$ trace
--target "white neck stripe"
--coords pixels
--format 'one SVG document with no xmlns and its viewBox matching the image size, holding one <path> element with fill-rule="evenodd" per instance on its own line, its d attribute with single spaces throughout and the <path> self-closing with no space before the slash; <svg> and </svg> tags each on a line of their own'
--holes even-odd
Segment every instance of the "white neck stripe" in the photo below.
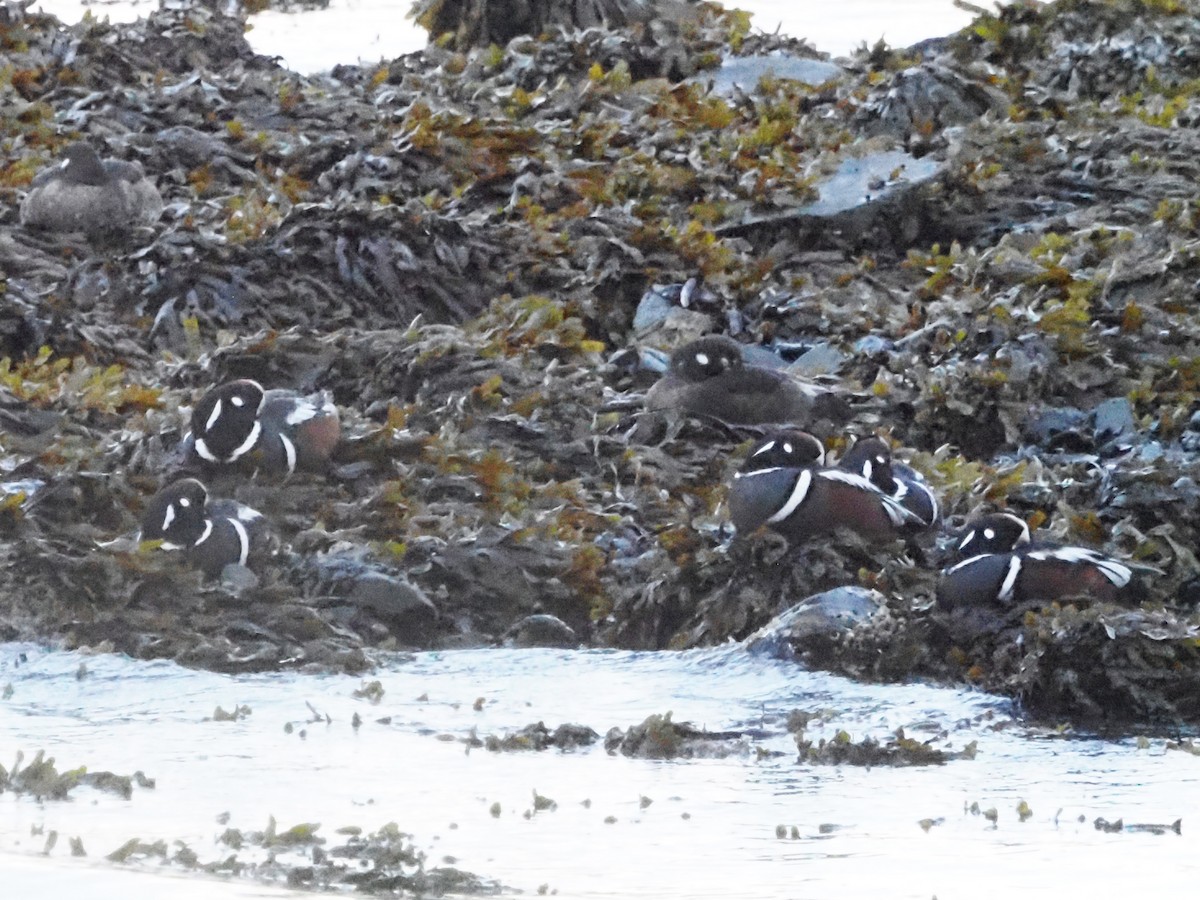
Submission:
<svg viewBox="0 0 1200 900">
<path fill-rule="evenodd" d="M 213 529 L 213 521 L 209 518 L 205 518 L 205 526 L 199 538 L 191 546 L 196 547 L 205 542 L 211 534 Z"/>
<path fill-rule="evenodd" d="M 234 528 L 237 533 L 239 542 L 240 550 L 238 561 L 239 565 L 245 565 L 247 561 L 250 547 L 250 542 L 247 530 L 243 524 L 236 518 L 226 519 Z"/>
<path fill-rule="evenodd" d="M 261 423 L 256 419 L 250 432 L 242 444 L 235 448 L 228 457 L 227 461 L 231 462 L 237 459 L 252 449 L 257 443 L 261 430 Z"/>
<path fill-rule="evenodd" d="M 766 521 L 770 524 L 777 523 L 786 519 L 802 504 L 807 495 L 813 477 L 811 469 L 805 468 L 800 471 L 790 496 L 783 506 Z"/>
</svg>

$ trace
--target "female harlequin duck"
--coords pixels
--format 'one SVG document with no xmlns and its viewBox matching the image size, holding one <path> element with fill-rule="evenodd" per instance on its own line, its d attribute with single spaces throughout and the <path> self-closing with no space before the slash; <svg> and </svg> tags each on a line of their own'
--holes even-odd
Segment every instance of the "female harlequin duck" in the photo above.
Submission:
<svg viewBox="0 0 1200 900">
<path fill-rule="evenodd" d="M 915 516 L 860 475 L 840 469 L 824 467 L 824 449 L 819 440 L 806 432 L 788 429 L 767 437 L 753 447 L 742 467 L 735 475 L 729 491 L 731 518 L 739 534 L 747 534 L 765 523 L 791 539 L 800 540 L 847 526 L 869 540 L 890 540 L 896 538 L 904 525 L 915 520 Z"/>
<path fill-rule="evenodd" d="M 782 371 L 746 364 L 739 343 L 725 336 L 708 336 L 686 344 L 672 352 L 667 373 L 646 393 L 645 404 L 647 411 L 679 410 L 689 414 L 712 417 L 731 424 L 806 423 L 812 418 L 816 394 L 808 391 L 797 381 Z"/>
<path fill-rule="evenodd" d="M 162 550 L 182 551 L 186 560 L 212 578 L 220 575 L 225 566 L 232 564 L 246 565 L 252 557 L 267 549 L 271 541 L 265 518 L 256 511 L 233 500 L 209 501 L 208 489 L 196 479 L 187 478 L 176 481 L 159 491 L 150 502 L 144 514 L 139 541 L 162 540 Z"/>
<path fill-rule="evenodd" d="M 839 462 L 841 468 L 861 475 L 910 511 L 918 521 L 913 523 L 919 527 L 929 527 L 938 520 L 939 506 L 935 496 L 922 475 L 907 465 L 892 458 L 891 450 L 887 443 L 878 437 L 859 439 Z"/>
<path fill-rule="evenodd" d="M 982 516 L 969 523 L 957 549 L 962 561 L 944 570 L 937 586 L 937 601 L 942 608 L 952 608 L 975 604 L 1018 604 L 1028 601 L 1050 601 L 1078 595 L 1105 602 L 1129 598 L 1134 591 L 1132 566 L 1082 547 L 1042 545 L 1031 542 L 1028 525 L 1016 515 L 1003 513 Z"/>
<path fill-rule="evenodd" d="M 209 464 L 261 466 L 271 472 L 291 474 L 297 469 L 320 471 L 324 469 L 340 438 L 340 420 L 338 410 L 326 392 L 305 396 L 286 390 L 265 390 L 257 381 L 242 379 L 225 383 L 209 391 L 196 405 L 191 418 L 191 453 Z"/>
<path fill-rule="evenodd" d="M 21 225 L 60 231 L 82 231 L 92 233 L 119 230 L 156 223 L 164 207 L 159 192 L 138 163 L 100 159 L 89 144 L 81 142 L 66 147 L 63 162 L 37 174 L 20 208 Z"/>
</svg>

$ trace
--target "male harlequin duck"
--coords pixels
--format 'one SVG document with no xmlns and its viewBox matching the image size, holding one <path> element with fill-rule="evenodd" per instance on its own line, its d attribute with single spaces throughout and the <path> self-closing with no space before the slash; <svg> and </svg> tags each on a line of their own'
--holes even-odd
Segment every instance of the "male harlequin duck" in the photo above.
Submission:
<svg viewBox="0 0 1200 900">
<path fill-rule="evenodd" d="M 21 225 L 60 231 L 82 231 L 92 233 L 118 230 L 156 223 L 164 207 L 159 192 L 138 163 L 100 159 L 89 144 L 82 142 L 67 146 L 61 163 L 39 173 L 34 179 L 20 209 Z"/>
<path fill-rule="evenodd" d="M 807 424 L 813 416 L 817 393 L 811 389 L 807 391 L 800 383 L 782 371 L 746 364 L 739 343 L 725 336 L 708 336 L 686 344 L 672 353 L 667 373 L 646 393 L 645 404 L 647 411 L 679 410 L 689 414 L 712 417 L 731 424 L 792 423 Z"/>
<path fill-rule="evenodd" d="M 1032 542 L 1027 524 L 1015 515 L 1003 513 L 982 516 L 969 523 L 957 549 L 962 561 L 944 570 L 937 586 L 937 601 L 942 608 L 953 608 L 976 604 L 1018 604 L 1028 601 L 1051 601 L 1070 596 L 1084 596 L 1097 601 L 1111 602 L 1120 599 L 1130 599 L 1136 585 L 1132 583 L 1134 567 L 1086 548 L 1044 545 Z"/>
<path fill-rule="evenodd" d="M 256 511 L 233 500 L 209 500 L 208 490 L 197 479 L 187 478 L 176 481 L 159 491 L 150 502 L 144 514 L 139 541 L 162 540 L 162 550 L 182 551 L 187 561 L 211 577 L 219 576 L 227 564 L 246 565 L 251 558 L 268 547 L 271 538 L 264 517 Z"/>
<path fill-rule="evenodd" d="M 937 499 L 921 474 L 907 465 L 892 458 L 891 450 L 887 443 L 878 437 L 859 439 L 839 462 L 841 468 L 861 475 L 910 511 L 919 521 L 913 523 L 919 527 L 929 527 L 938 520 L 939 508 Z"/>
<path fill-rule="evenodd" d="M 324 469 L 340 438 L 340 418 L 337 408 L 326 392 L 305 396 L 286 390 L 265 390 L 257 381 L 242 379 L 225 383 L 209 391 L 196 405 L 191 418 L 191 453 L 209 464 L 261 466 L 271 472 L 291 474 L 297 469 L 320 471 Z"/>
<path fill-rule="evenodd" d="M 915 516 L 860 475 L 840 469 L 824 467 L 824 449 L 819 440 L 806 432 L 789 429 L 775 433 L 754 445 L 741 468 L 735 475 L 729 491 L 731 518 L 739 534 L 747 534 L 765 523 L 795 541 L 832 532 L 838 527 L 846 527 L 871 540 L 890 540 L 896 538 L 904 525 L 915 520 Z"/>
</svg>

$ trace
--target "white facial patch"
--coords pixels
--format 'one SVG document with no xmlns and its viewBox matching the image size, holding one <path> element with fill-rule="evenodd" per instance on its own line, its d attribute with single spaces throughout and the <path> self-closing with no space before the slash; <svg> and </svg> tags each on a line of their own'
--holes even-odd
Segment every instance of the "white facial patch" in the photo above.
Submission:
<svg viewBox="0 0 1200 900">
<path fill-rule="evenodd" d="M 181 507 L 186 508 L 190 507 L 191 503 L 190 499 L 186 497 L 181 497 L 178 502 Z"/>
<path fill-rule="evenodd" d="M 973 541 L 976 535 L 976 531 L 971 529 L 960 543 L 957 549 L 961 551 Z"/>
<path fill-rule="evenodd" d="M 161 528 L 164 533 L 168 530 L 175 517 L 174 505 L 172 504 L 167 507 Z"/>
<path fill-rule="evenodd" d="M 868 480 L 872 479 L 873 471 L 872 461 L 866 460 L 863 465 L 862 475 Z"/>
<path fill-rule="evenodd" d="M 244 399 L 239 396 L 235 395 L 231 397 L 231 402 L 234 406 L 239 408 L 243 407 L 245 403 Z"/>
<path fill-rule="evenodd" d="M 702 366 L 706 366 L 709 364 L 710 360 L 707 354 L 703 353 L 696 353 L 695 359 L 698 364 Z"/>
<path fill-rule="evenodd" d="M 984 531 L 984 535 L 985 539 L 990 540 L 994 539 L 996 535 L 994 529 L 990 528 L 986 528 Z"/>
<path fill-rule="evenodd" d="M 754 452 L 751 456 L 756 456 L 760 454 L 765 453 L 771 450 L 775 447 L 775 443 L 773 440 L 768 442 Z"/>
<path fill-rule="evenodd" d="M 220 417 L 222 409 L 222 401 L 218 399 L 205 425 L 205 431 L 211 431 Z"/>
<path fill-rule="evenodd" d="M 781 508 L 766 521 L 772 524 L 785 520 L 800 506 L 806 497 L 811 485 L 813 475 L 811 469 L 802 469 L 799 474 L 790 496 Z"/>
<path fill-rule="evenodd" d="M 793 454 L 794 448 L 790 442 L 784 444 L 783 448 L 785 453 L 789 455 Z"/>
</svg>

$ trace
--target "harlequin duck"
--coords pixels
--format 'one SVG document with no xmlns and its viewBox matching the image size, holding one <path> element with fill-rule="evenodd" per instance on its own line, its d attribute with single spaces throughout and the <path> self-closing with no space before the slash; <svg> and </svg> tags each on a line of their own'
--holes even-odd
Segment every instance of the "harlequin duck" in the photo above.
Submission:
<svg viewBox="0 0 1200 900">
<path fill-rule="evenodd" d="M 270 540 L 265 518 L 256 511 L 233 500 L 209 500 L 208 491 L 199 480 L 187 478 L 176 481 L 159 491 L 149 503 L 143 517 L 139 541 L 162 540 L 161 549 L 183 552 L 185 559 L 211 577 L 220 575 L 225 566 L 236 563 L 245 566 L 251 558 L 267 548 Z"/>
<path fill-rule="evenodd" d="M 1129 598 L 1134 591 L 1134 567 L 1086 548 L 1032 543 L 1027 524 L 1015 515 L 1003 513 L 983 516 L 969 523 L 957 550 L 963 560 L 944 570 L 937 586 L 937 601 L 942 608 L 953 608 L 976 604 L 1016 605 L 1029 601 L 1047 601 L 1078 595 L 1105 602 Z"/>
<path fill-rule="evenodd" d="M 913 523 L 927 528 L 938 520 L 939 508 L 937 499 L 921 474 L 907 465 L 892 458 L 891 449 L 885 441 L 876 437 L 859 439 L 839 462 L 841 468 L 861 475 L 910 511 L 920 521 Z"/>
<path fill-rule="evenodd" d="M 257 381 L 242 379 L 225 383 L 209 391 L 196 405 L 191 418 L 191 452 L 202 461 L 213 464 L 261 466 L 271 472 L 291 474 L 297 469 L 319 471 L 324 469 L 340 437 L 340 420 L 338 410 L 326 392 L 304 396 L 288 390 L 265 390 Z"/>
<path fill-rule="evenodd" d="M 160 217 L 163 207 L 162 199 L 154 184 L 146 177 L 139 163 L 100 159 L 91 145 L 81 142 L 67 146 L 62 163 L 38 173 L 20 207 L 21 225 L 60 231 L 80 231 L 95 233 L 153 224 Z"/>
<path fill-rule="evenodd" d="M 746 534 L 765 523 L 791 539 L 801 540 L 842 527 L 850 528 L 869 540 L 890 540 L 898 536 L 901 527 L 915 520 L 915 516 L 860 475 L 840 469 L 824 467 L 824 448 L 816 437 L 805 432 L 789 429 L 772 434 L 754 445 L 730 486 L 729 499 L 731 518 L 739 534 Z"/>
<path fill-rule="evenodd" d="M 678 410 L 694 415 L 712 417 L 731 424 L 748 425 L 766 423 L 808 423 L 813 416 L 816 394 L 782 371 L 746 364 L 741 347 L 736 341 L 724 336 L 708 336 L 683 345 L 671 354 L 667 373 L 648 390 L 645 400 L 646 409 L 651 412 Z"/>
</svg>

